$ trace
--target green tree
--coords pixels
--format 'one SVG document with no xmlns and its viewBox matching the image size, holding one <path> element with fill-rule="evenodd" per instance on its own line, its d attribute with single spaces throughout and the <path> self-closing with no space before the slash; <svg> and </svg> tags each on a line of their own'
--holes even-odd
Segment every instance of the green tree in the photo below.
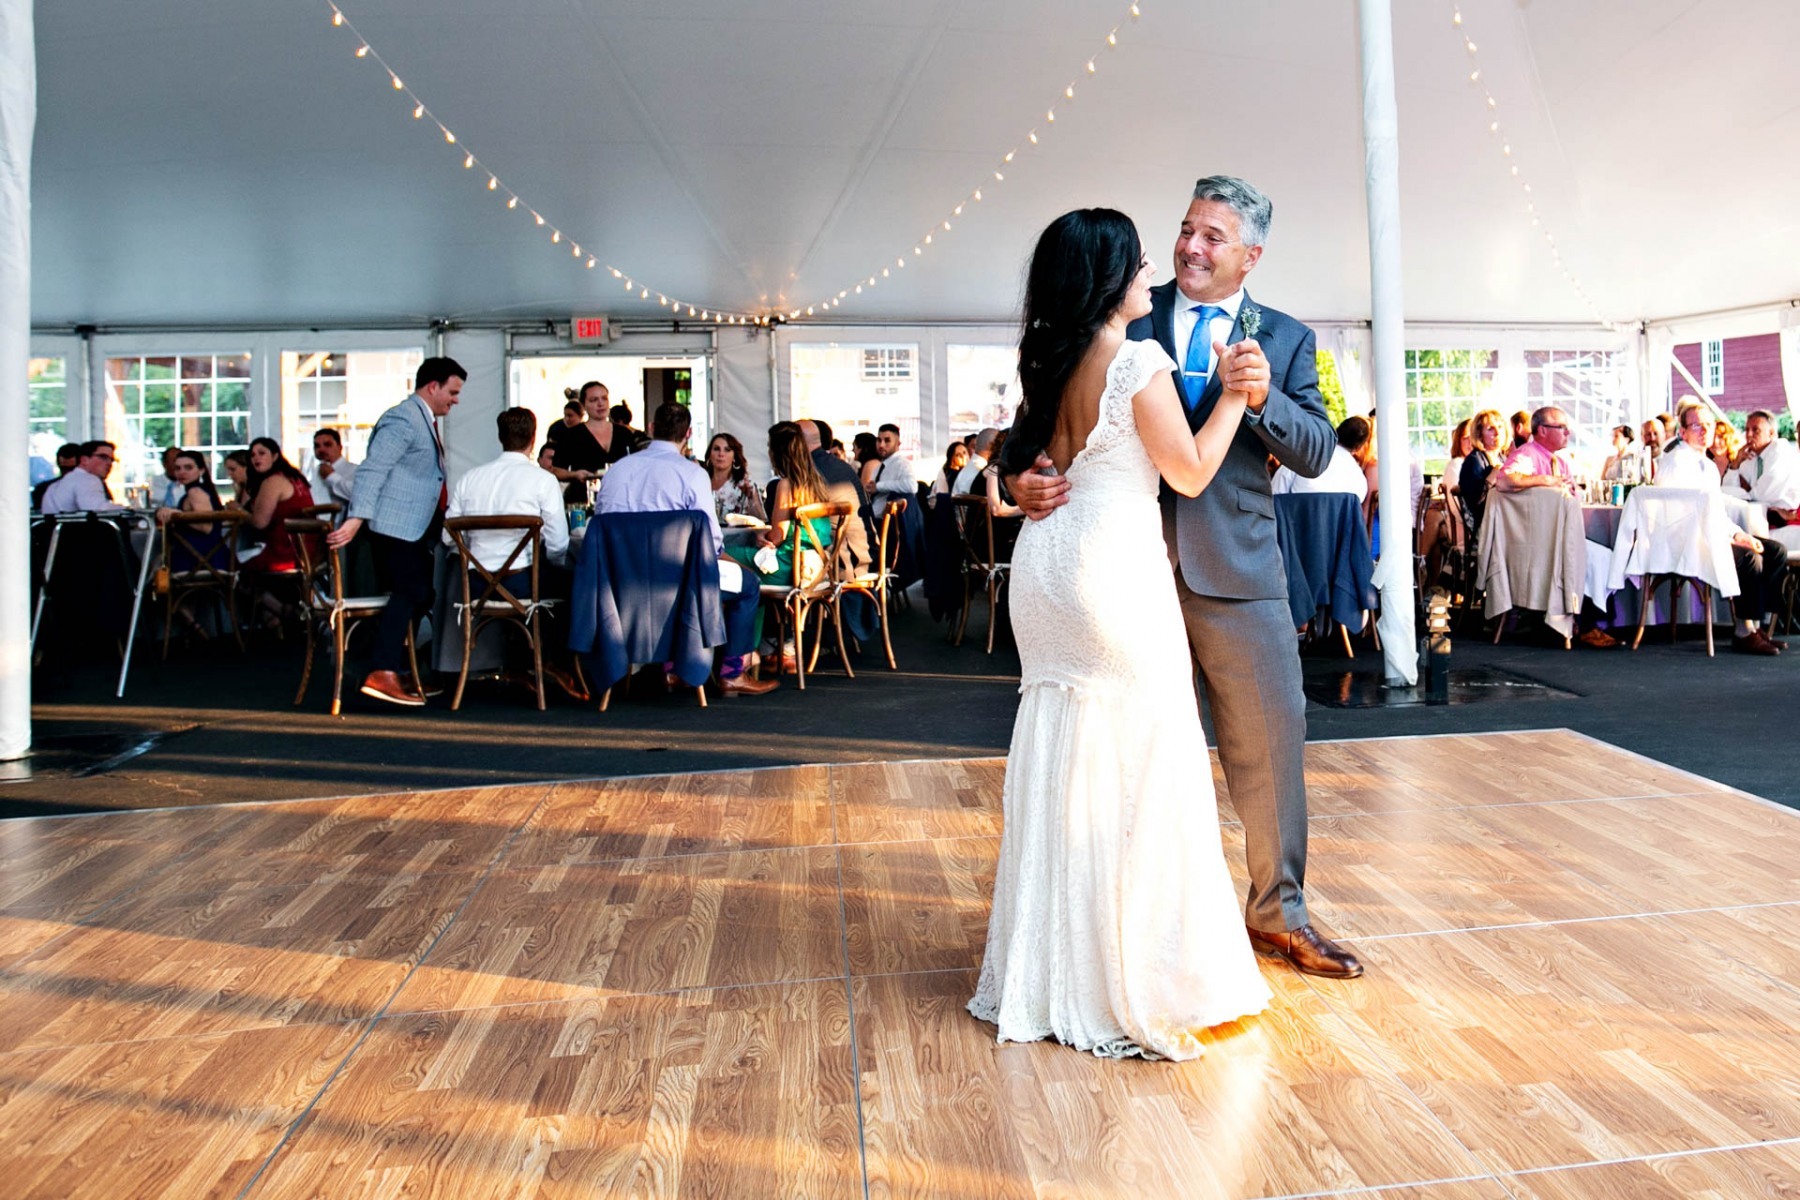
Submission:
<svg viewBox="0 0 1800 1200">
<path fill-rule="evenodd" d="M 1334 427 L 1342 422 L 1348 414 L 1341 379 L 1334 356 L 1330 351 L 1315 351 L 1320 390 L 1328 416 Z"/>
</svg>

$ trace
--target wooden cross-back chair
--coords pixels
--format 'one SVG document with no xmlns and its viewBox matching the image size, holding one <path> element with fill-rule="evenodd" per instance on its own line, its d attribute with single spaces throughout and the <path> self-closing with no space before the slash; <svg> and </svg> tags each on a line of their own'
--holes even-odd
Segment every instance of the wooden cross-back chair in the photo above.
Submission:
<svg viewBox="0 0 1800 1200">
<path fill-rule="evenodd" d="M 964 548 L 963 576 L 964 588 L 963 604 L 953 644 L 961 645 L 968 621 L 972 590 L 978 578 L 988 601 L 989 617 L 986 652 L 992 654 L 1000 600 L 1010 575 L 1010 561 L 999 561 L 994 516 L 985 495 L 964 494 L 951 497 L 957 506 Z"/>
<path fill-rule="evenodd" d="M 799 689 L 804 691 L 806 674 L 816 663 L 823 636 L 823 625 L 819 628 L 809 663 L 804 638 L 807 616 L 816 608 L 828 609 L 834 626 L 840 659 L 849 671 L 841 620 L 836 602 L 839 582 L 850 568 L 842 534 L 847 520 L 855 519 L 855 504 L 845 501 L 800 505 L 794 510 L 788 535 L 791 540 L 793 579 L 788 585 L 762 584 L 761 596 L 777 616 L 777 648 L 785 643 L 787 629 L 791 627 L 795 648 L 796 676 Z M 821 541 L 811 523 L 822 518 L 831 524 L 827 541 Z"/>
<path fill-rule="evenodd" d="M 300 603 L 306 622 L 307 643 L 302 678 L 293 703 L 297 706 L 303 702 L 310 680 L 320 630 L 329 635 L 334 659 L 334 679 L 330 711 L 332 716 L 340 716 L 346 647 L 350 634 L 360 623 L 380 616 L 390 597 L 383 595 L 347 597 L 344 593 L 344 576 L 341 551 L 325 542 L 331 527 L 327 522 L 311 518 L 288 518 L 283 524 L 293 540 L 301 585 Z M 406 646 L 414 689 L 421 688 L 413 627 L 408 626 Z"/>
<path fill-rule="evenodd" d="M 220 509 L 201 512 L 174 512 L 160 525 L 161 557 L 167 583 L 164 599 L 163 659 L 167 659 L 175 614 L 189 599 L 210 594 L 220 601 L 239 649 L 245 648 L 236 612 L 236 602 L 239 580 L 239 562 L 235 547 L 238 528 L 249 516 L 238 509 Z M 188 564 L 178 569 L 175 565 L 178 557 Z M 220 536 L 207 540 L 215 530 Z"/>
<path fill-rule="evenodd" d="M 876 606 L 887 661 L 891 670 L 897 670 L 897 663 L 892 646 L 889 623 L 889 591 L 898 559 L 900 530 L 903 518 L 909 507 L 909 499 L 901 498 L 888 500 L 879 524 L 876 562 L 873 568 L 851 574 L 837 585 L 833 609 L 847 591 L 867 594 Z M 847 658 L 844 664 L 847 675 L 855 678 Z"/>
<path fill-rule="evenodd" d="M 522 631 L 531 646 L 537 707 L 542 712 L 546 707 L 540 615 L 553 601 L 541 600 L 539 566 L 542 560 L 542 518 L 534 515 L 494 515 L 448 518 L 443 524 L 460 558 L 461 599 L 454 608 L 462 630 L 461 666 L 450 709 L 459 710 L 468 678 L 472 647 L 483 629 L 495 623 L 514 626 Z M 467 535 L 479 532 L 502 532 L 517 535 L 501 565 L 491 570 L 471 553 Z M 528 573 L 529 589 L 522 598 L 505 584 L 510 575 Z M 529 566 L 514 567 L 527 550 L 531 553 Z M 480 593 L 474 592 L 478 580 Z"/>
</svg>

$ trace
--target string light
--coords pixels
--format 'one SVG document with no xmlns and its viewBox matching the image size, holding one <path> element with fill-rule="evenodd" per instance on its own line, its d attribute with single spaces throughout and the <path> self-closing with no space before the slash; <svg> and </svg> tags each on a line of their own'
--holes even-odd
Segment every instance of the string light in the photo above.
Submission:
<svg viewBox="0 0 1800 1200">
<path fill-rule="evenodd" d="M 1517 180 L 1526 199 L 1524 209 L 1532 228 L 1540 231 L 1555 266 L 1568 285 L 1598 322 L 1611 328 L 1613 323 L 1607 319 L 1588 294 L 1581 282 L 1564 263 L 1553 233 L 1544 223 L 1543 217 L 1532 198 L 1532 186 L 1523 174 L 1512 144 L 1497 114 L 1499 106 L 1496 98 L 1484 83 L 1476 43 L 1464 29 L 1464 19 L 1459 7 L 1452 2 L 1452 25 L 1471 63 L 1468 77 L 1470 85 L 1481 90 L 1485 107 L 1491 115 L 1487 127 L 1488 133 L 1498 141 L 1501 157 L 1508 162 L 1508 176 Z"/>
<path fill-rule="evenodd" d="M 421 97 L 405 84 L 395 68 L 385 60 L 361 34 L 334 0 L 327 0 L 332 27 L 345 29 L 357 40 L 356 59 L 372 58 L 387 75 L 393 90 L 401 94 L 411 106 L 411 114 L 414 120 L 430 120 L 448 145 L 458 146 L 458 136 L 433 114 Z M 485 191 L 505 193 L 507 210 L 521 207 L 519 194 L 504 185 L 496 172 L 486 166 L 472 149 L 462 145 L 464 169 L 473 171 L 479 168 L 486 176 Z M 707 306 L 702 319 L 733 324 L 766 323 L 766 319 Z M 532 215 L 537 226 L 550 226 L 552 245 L 561 245 L 564 233 L 528 204 L 524 209 Z M 688 316 L 696 315 L 696 306 L 659 293 L 659 304 L 675 313 L 685 306 Z M 650 291 L 626 277 L 622 269 L 608 266 L 614 278 L 624 278 L 627 292 L 638 289 L 640 299 L 648 299 Z M 583 264 L 584 257 L 579 243 L 570 238 L 572 260 Z M 584 269 L 595 269 L 601 265 L 596 257 L 586 256 Z"/>
</svg>

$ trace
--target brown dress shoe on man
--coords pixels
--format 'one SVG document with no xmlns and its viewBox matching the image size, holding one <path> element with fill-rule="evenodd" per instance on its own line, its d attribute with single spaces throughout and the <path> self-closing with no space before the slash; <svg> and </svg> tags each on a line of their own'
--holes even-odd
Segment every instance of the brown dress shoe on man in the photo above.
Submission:
<svg viewBox="0 0 1800 1200">
<path fill-rule="evenodd" d="M 1757 629 L 1745 637 L 1733 636 L 1731 643 L 1732 651 L 1738 653 L 1765 656 L 1778 656 L 1781 652 L 1781 647 Z"/>
<path fill-rule="evenodd" d="M 397 672 L 388 670 L 371 672 L 365 678 L 360 688 L 361 693 L 367 696 L 405 707 L 423 707 L 426 701 L 404 684 Z"/>
<path fill-rule="evenodd" d="M 1295 930 L 1273 933 L 1246 928 L 1252 947 L 1258 954 L 1283 958 L 1303 973 L 1327 978 L 1350 979 L 1360 977 L 1365 969 L 1353 954 L 1317 932 L 1310 923 Z"/>
<path fill-rule="evenodd" d="M 725 696 L 760 696 L 778 689 L 779 683 L 776 679 L 762 680 L 753 678 L 745 673 L 720 680 L 720 693 Z"/>
<path fill-rule="evenodd" d="M 1595 627 L 1587 630 L 1580 634 L 1576 640 L 1581 644 L 1590 648 L 1603 649 L 1615 648 L 1621 645 L 1619 641 L 1604 630 Z"/>
</svg>

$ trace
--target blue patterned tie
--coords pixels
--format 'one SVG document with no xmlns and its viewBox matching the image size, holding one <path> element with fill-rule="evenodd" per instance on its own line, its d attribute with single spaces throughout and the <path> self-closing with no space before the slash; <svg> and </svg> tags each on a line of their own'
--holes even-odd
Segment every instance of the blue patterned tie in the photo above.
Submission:
<svg viewBox="0 0 1800 1200">
<path fill-rule="evenodd" d="M 1189 310 L 1197 314 L 1197 322 L 1188 346 L 1183 371 L 1183 380 L 1187 406 L 1191 410 L 1196 407 L 1206 388 L 1212 365 L 1212 339 L 1210 335 L 1211 320 L 1225 315 L 1225 310 L 1220 305 L 1200 304 Z"/>
</svg>

